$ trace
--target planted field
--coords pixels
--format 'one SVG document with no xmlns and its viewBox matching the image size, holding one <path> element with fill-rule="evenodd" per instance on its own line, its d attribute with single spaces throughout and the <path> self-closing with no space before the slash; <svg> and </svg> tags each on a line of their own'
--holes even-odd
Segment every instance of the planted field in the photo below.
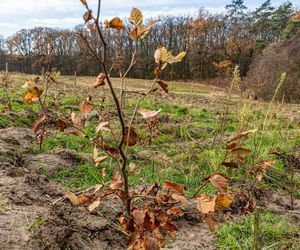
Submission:
<svg viewBox="0 0 300 250">
<path fill-rule="evenodd" d="M 134 7 L 129 10 L 130 1 L 94 0 L 62 1 L 5 0 L 0 2 L 0 26 L 5 28 L 5 38 L 0 35 L 0 67 L 2 78 L 0 84 L 0 249 L 72 250 L 107 249 L 147 250 L 174 249 L 274 250 L 299 249 L 300 239 L 300 78 L 299 66 L 300 10 L 289 1 L 274 6 L 267 0 L 255 9 L 246 7 L 243 0 L 233 0 L 221 7 L 212 0 L 204 3 L 210 10 L 200 7 L 198 1 L 162 1 L 154 4 L 147 1 L 132 1 L 146 10 Z M 44 26 L 32 28 L 34 23 Z M 20 31 L 13 30 L 21 25 Z"/>
<path fill-rule="evenodd" d="M 300 119 L 299 106 L 277 103 L 266 103 L 244 98 L 234 93 L 230 99 L 224 89 L 180 82 L 168 82 L 169 94 L 162 96 L 155 92 L 140 103 L 140 110 L 134 119 L 134 130 L 137 135 L 136 141 L 128 149 L 128 178 L 130 192 L 141 196 L 135 199 L 135 207 L 146 206 L 149 201 L 142 196 L 155 182 L 161 188 L 167 183 L 176 183 L 184 188 L 184 200 L 179 199 L 171 221 L 176 227 L 176 238 L 172 238 L 172 234 L 167 234 L 164 239 L 165 248 L 176 249 L 250 249 L 256 233 L 262 249 L 297 249 L 299 242 L 299 218 L 300 198 L 299 185 L 300 181 L 299 170 Z M 74 77 L 60 77 L 49 85 L 46 113 L 49 117 L 57 116 L 66 120 L 71 119 L 71 114 L 85 121 L 79 134 L 67 125 L 64 131 L 59 131 L 55 125 L 45 127 L 42 143 L 37 143 L 32 128 L 35 121 L 43 114 L 38 103 L 24 104 L 23 100 L 24 90 L 22 86 L 29 78 L 33 80 L 35 76 L 16 74 L 10 76 L 9 90 L 12 110 L 4 112 L 4 104 L 0 105 L 1 114 L 0 121 L 0 160 L 2 165 L 0 174 L 1 212 L 0 241 L 4 249 L 14 249 L 21 246 L 27 249 L 46 247 L 59 248 L 66 246 L 72 248 L 123 249 L 126 245 L 128 234 L 122 227 L 118 218 L 124 216 L 123 201 L 116 196 L 104 197 L 94 210 L 90 208 L 92 201 L 87 201 L 86 205 L 75 206 L 72 194 L 89 200 L 95 189 L 110 182 L 118 168 L 118 158 L 104 156 L 114 153 L 100 147 L 95 157 L 93 138 L 99 138 L 112 148 L 117 148 L 120 126 L 116 109 L 107 86 L 93 89 L 94 77 L 77 77 L 75 86 Z M 126 79 L 128 89 L 132 90 L 123 105 L 125 117 L 132 115 L 138 94 L 133 91 L 145 91 L 149 85 L 149 81 Z M 228 199 L 222 202 L 224 208 L 214 211 L 214 223 L 207 221 L 207 211 L 212 198 L 219 194 L 225 184 Z M 226 184 L 206 180 L 219 174 L 226 177 Z M 142 111 L 157 111 L 154 122 L 149 122 Z M 82 112 L 82 105 L 88 96 L 92 106 L 90 112 Z M 113 77 L 112 82 L 118 95 L 120 80 Z M 231 152 L 228 146 L 232 142 L 240 143 Z M 101 129 L 95 130 L 102 122 L 108 122 Z M 258 231 L 254 231 L 255 223 L 259 224 Z M 114 179 L 110 187 L 117 185 Z M 63 197 L 67 192 L 69 199 Z"/>
</svg>

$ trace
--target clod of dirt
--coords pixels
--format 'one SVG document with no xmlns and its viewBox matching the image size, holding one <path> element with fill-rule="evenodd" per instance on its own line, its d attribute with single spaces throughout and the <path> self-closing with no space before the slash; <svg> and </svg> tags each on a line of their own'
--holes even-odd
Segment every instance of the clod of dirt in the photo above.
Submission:
<svg viewBox="0 0 300 250">
<path fill-rule="evenodd" d="M 61 149 L 63 150 L 54 151 L 50 153 L 46 153 L 35 155 L 28 155 L 24 157 L 25 164 L 32 172 L 40 174 L 47 173 L 51 175 L 56 173 L 62 170 L 75 168 L 84 162 L 88 162 L 86 161 L 90 160 L 86 157 L 81 156 L 69 150 Z"/>
<path fill-rule="evenodd" d="M 75 207 L 71 205 L 67 201 L 53 206 L 50 214 L 44 224 L 41 226 L 36 235 L 43 243 L 42 249 L 70 249 L 75 250 L 88 249 L 125 249 L 127 238 L 121 233 L 109 226 L 108 222 L 104 217 L 97 213 L 91 214 L 83 207 Z"/>
<path fill-rule="evenodd" d="M 178 229 L 176 240 L 168 246 L 168 249 L 179 250 L 198 250 L 202 249 L 209 250 L 214 250 L 217 248 L 211 243 L 215 240 L 215 236 L 204 223 L 194 224 L 187 223 L 187 222 L 183 220 L 181 221 L 176 223 L 177 226 L 179 230 Z"/>
<path fill-rule="evenodd" d="M 17 127 L 8 127 L 10 128 L 0 129 L 0 139 L 5 142 L 16 148 L 17 146 L 20 151 L 24 151 L 30 147 L 34 141 L 34 137 L 32 129 Z"/>
<path fill-rule="evenodd" d="M 34 137 L 31 129 L 17 128 L 0 129 L 0 245 L 0 249 L 102 249 L 125 249 L 127 240 L 126 236 L 110 226 L 110 222 L 97 212 L 89 213 L 85 207 L 74 207 L 67 201 L 61 202 L 52 207 L 52 202 L 64 196 L 65 191 L 42 175 L 31 173 L 41 173 L 44 167 L 48 173 L 59 171 L 61 169 L 72 168 L 77 166 L 83 162 L 88 160 L 87 158 L 66 150 L 54 151 L 48 154 L 32 155 L 28 155 L 25 151 L 35 143 Z M 102 211 L 114 221 L 121 210 L 119 202 L 113 201 L 107 200 L 99 207 L 99 211 Z"/>
<path fill-rule="evenodd" d="M 53 185 L 46 177 L 37 175 L 27 175 L 21 179 L 22 181 L 19 185 L 12 187 L 8 196 L 9 200 L 11 200 L 13 204 L 20 205 L 28 205 L 37 204 L 41 206 L 48 204 L 51 204 L 52 200 L 56 198 L 64 195 L 63 190 Z"/>
<path fill-rule="evenodd" d="M 52 199 L 59 197 L 63 193 L 55 187 L 43 177 L 29 175 L 25 177 L 10 177 L 6 175 L 6 171 L 0 169 L 0 196 L 1 200 L 0 207 L 0 249 L 32 249 L 29 243 L 32 233 L 31 228 L 39 218 L 42 218 L 47 212 Z"/>
</svg>

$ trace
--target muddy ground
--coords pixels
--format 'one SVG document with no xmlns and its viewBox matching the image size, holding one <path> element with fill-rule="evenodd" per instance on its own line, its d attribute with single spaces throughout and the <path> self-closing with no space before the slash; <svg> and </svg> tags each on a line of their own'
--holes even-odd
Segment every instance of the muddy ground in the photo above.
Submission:
<svg viewBox="0 0 300 250">
<path fill-rule="evenodd" d="M 114 223 L 122 212 L 122 205 L 115 198 L 108 198 L 102 202 L 101 206 L 90 214 L 85 207 L 73 207 L 68 200 L 63 200 L 53 205 L 56 200 L 64 196 L 66 190 L 43 175 L 41 169 L 47 169 L 53 173 L 63 168 L 74 168 L 87 159 L 82 158 L 70 151 L 62 151 L 44 154 L 31 154 L 29 149 L 36 142 L 31 129 L 10 127 L 0 130 L 0 249 L 75 249 L 126 249 L 127 236 L 115 228 Z M 198 217 L 185 216 L 185 219 L 177 222 L 179 230 L 176 242 L 169 242 L 169 249 L 216 249 L 213 243 L 214 236 Z M 261 205 L 279 213 L 292 213 L 299 220 L 300 203 L 296 200 L 296 208 L 294 212 L 287 210 L 288 198 L 269 193 L 267 200 L 261 201 Z"/>
</svg>

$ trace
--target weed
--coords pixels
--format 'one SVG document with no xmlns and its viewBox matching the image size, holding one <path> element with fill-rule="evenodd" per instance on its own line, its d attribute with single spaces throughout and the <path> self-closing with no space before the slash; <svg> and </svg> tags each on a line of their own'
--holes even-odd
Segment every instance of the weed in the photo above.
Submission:
<svg viewBox="0 0 300 250">
<path fill-rule="evenodd" d="M 45 221 L 41 218 L 40 217 L 32 221 L 32 223 L 28 226 L 28 230 L 34 231 L 35 230 L 40 226 L 44 224 Z"/>
</svg>

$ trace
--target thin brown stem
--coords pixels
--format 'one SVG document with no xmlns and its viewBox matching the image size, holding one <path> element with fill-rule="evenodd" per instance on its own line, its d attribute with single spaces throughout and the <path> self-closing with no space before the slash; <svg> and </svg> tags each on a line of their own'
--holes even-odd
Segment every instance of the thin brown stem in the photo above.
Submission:
<svg viewBox="0 0 300 250">
<path fill-rule="evenodd" d="M 204 181 L 203 182 L 193 195 L 190 197 L 188 198 L 192 199 L 190 198 L 195 198 L 201 190 L 208 182 L 208 180 Z"/>
<path fill-rule="evenodd" d="M 137 102 L 133 113 L 129 124 L 128 127 L 128 131 L 126 141 L 127 142 L 126 145 L 126 149 L 125 151 L 127 155 L 128 148 L 128 144 L 130 133 L 133 123 L 134 120 L 137 113 L 137 111 L 141 102 L 143 101 L 145 97 L 153 91 L 153 88 L 156 82 L 157 82 L 158 76 L 159 75 L 157 75 L 150 86 L 148 90 L 149 91 L 146 91 L 145 95 L 142 96 Z"/>
<path fill-rule="evenodd" d="M 129 218 L 130 228 L 132 231 L 134 227 L 133 220 L 133 219 L 131 215 L 131 204 L 129 191 L 128 178 L 126 171 L 127 159 L 127 157 L 125 153 L 122 148 L 125 135 L 125 123 L 121 106 L 118 98 L 113 87 L 109 74 L 106 63 L 107 45 L 106 43 L 100 27 L 98 17 L 95 20 L 94 16 L 93 19 L 95 23 L 97 31 L 100 37 L 101 41 L 103 45 L 103 54 L 102 59 L 98 58 L 98 57 L 92 50 L 92 53 L 96 56 L 102 67 L 108 83 L 110 91 L 117 109 L 118 117 L 121 125 L 122 135 L 119 142 L 118 147 L 122 160 L 119 162 L 120 168 L 122 174 L 124 185 L 124 191 L 126 203 L 126 208 Z M 100 7 L 101 1 L 99 0 L 98 9 L 98 13 L 100 13 Z M 87 9 L 89 10 L 88 6 L 86 5 Z M 89 49 L 92 47 L 88 45 Z M 88 43 L 87 39 L 86 42 Z"/>
<path fill-rule="evenodd" d="M 134 65 L 137 63 L 136 58 L 138 50 L 138 40 L 136 40 L 134 51 L 133 51 L 130 64 L 123 76 L 122 75 L 121 82 L 120 97 L 121 103 L 121 107 L 123 108 L 125 103 L 126 87 L 126 83 L 125 79 Z"/>
</svg>

